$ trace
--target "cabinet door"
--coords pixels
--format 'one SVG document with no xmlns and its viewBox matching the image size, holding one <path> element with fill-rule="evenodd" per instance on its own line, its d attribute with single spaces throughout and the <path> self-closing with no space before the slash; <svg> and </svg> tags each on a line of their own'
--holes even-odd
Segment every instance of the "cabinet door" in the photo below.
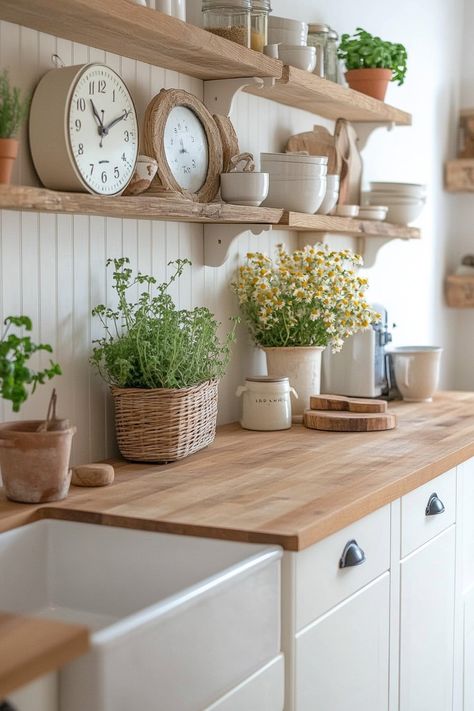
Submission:
<svg viewBox="0 0 474 711">
<path fill-rule="evenodd" d="M 401 561 L 400 656 L 400 711 L 450 711 L 453 706 L 453 657 L 455 566 L 455 526 L 451 527 Z"/>
<path fill-rule="evenodd" d="M 388 707 L 389 609 L 389 572 L 383 575 L 304 629 L 296 636 L 296 711 L 385 711 Z"/>
</svg>

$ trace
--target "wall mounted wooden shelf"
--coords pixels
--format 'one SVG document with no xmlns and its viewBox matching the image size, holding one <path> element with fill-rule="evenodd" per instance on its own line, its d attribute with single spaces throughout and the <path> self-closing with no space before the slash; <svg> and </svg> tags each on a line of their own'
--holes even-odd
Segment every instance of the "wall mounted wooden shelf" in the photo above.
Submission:
<svg viewBox="0 0 474 711">
<path fill-rule="evenodd" d="M 474 276 L 453 274 L 446 277 L 445 284 L 445 292 L 447 305 L 454 308 L 474 308 Z"/>
<path fill-rule="evenodd" d="M 285 211 L 278 225 L 272 229 L 286 229 L 301 232 L 313 232 L 332 233 L 364 237 L 380 237 L 390 239 L 419 239 L 421 234 L 419 229 L 412 227 L 384 222 L 334 216 L 316 215 Z"/>
<path fill-rule="evenodd" d="M 464 159 L 457 159 L 445 162 L 445 189 L 449 192 L 474 192 L 474 158 L 468 158 Z"/>
<path fill-rule="evenodd" d="M 284 66 L 281 79 L 276 80 L 274 86 L 265 86 L 261 88 L 257 88 L 250 86 L 243 89 L 248 93 L 267 98 L 289 106 L 305 110 L 330 119 L 336 119 L 341 117 L 354 122 L 384 122 L 402 125 L 410 125 L 412 121 L 411 115 L 382 102 L 305 71 L 289 66 Z"/>
</svg>

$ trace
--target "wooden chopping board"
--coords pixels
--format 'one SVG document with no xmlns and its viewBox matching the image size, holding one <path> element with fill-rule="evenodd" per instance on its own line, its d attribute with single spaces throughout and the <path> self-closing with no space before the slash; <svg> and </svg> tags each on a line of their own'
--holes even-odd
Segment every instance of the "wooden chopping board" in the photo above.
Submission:
<svg viewBox="0 0 474 711">
<path fill-rule="evenodd" d="M 328 157 L 328 174 L 340 174 L 340 165 L 338 165 L 338 158 L 336 150 L 335 137 L 324 127 L 315 125 L 312 131 L 301 133 L 290 137 L 285 148 L 286 152 L 298 152 L 305 151 L 310 155 L 317 156 L 319 155 Z"/>
<path fill-rule="evenodd" d="M 341 165 L 340 176 L 340 184 L 338 204 L 342 205 L 349 204 L 360 205 L 361 199 L 362 173 L 362 159 L 359 151 L 357 134 L 353 126 L 346 119 L 338 119 L 336 123 L 335 134 L 335 144 L 338 163 Z"/>
<path fill-rule="evenodd" d="M 310 408 L 304 412 L 303 423 L 307 428 L 328 431 L 351 432 L 376 431 L 382 431 L 395 428 L 397 423 L 396 416 L 387 411 L 387 403 L 382 400 L 376 400 L 355 398 L 333 395 L 319 394 L 310 397 Z"/>
</svg>

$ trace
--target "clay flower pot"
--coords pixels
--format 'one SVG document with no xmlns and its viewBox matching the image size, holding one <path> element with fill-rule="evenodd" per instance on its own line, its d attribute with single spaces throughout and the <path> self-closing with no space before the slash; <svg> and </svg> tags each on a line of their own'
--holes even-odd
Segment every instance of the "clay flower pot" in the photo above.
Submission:
<svg viewBox="0 0 474 711">
<path fill-rule="evenodd" d="M 75 426 L 64 430 L 36 431 L 43 421 L 22 421 L 0 424 L 0 458 L 1 474 L 7 497 L 14 501 L 28 503 L 37 503 L 55 501 L 65 498 L 69 489 L 71 474 L 69 463 L 72 439 L 76 431 Z"/>
<path fill-rule="evenodd" d="M 392 70 L 380 68 L 363 68 L 350 70 L 345 73 L 345 76 L 350 88 L 379 100 L 384 101 L 388 85 L 392 77 Z"/>
<path fill-rule="evenodd" d="M 18 140 L 13 138 L 0 138 L 0 184 L 9 184 L 10 182 L 14 163 L 18 153 Z"/>
</svg>

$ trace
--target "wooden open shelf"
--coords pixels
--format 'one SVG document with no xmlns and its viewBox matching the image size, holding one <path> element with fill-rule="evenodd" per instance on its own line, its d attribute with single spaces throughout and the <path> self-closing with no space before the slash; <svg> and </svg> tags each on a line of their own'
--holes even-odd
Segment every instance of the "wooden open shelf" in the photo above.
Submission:
<svg viewBox="0 0 474 711">
<path fill-rule="evenodd" d="M 445 162 L 445 189 L 449 192 L 474 192 L 474 158 L 467 158 L 465 159 L 457 159 Z"/>
<path fill-rule="evenodd" d="M 447 276 L 445 282 L 445 293 L 447 305 L 454 308 L 474 308 L 474 276 L 453 274 Z"/>
<path fill-rule="evenodd" d="M 398 238 L 403 239 L 420 239 L 420 230 L 416 228 L 392 223 L 341 217 L 336 216 L 316 215 L 285 211 L 278 225 L 272 229 L 286 229 L 299 232 L 315 232 L 344 234 L 365 237 L 384 237 L 390 239 Z"/>
<path fill-rule="evenodd" d="M 289 66 L 284 66 L 281 78 L 276 80 L 274 86 L 267 86 L 260 88 L 250 86 L 245 88 L 246 92 L 272 100 L 293 107 L 305 110 L 330 119 L 336 119 L 341 117 L 354 122 L 393 122 L 400 125 L 411 125 L 412 119 L 410 114 L 370 97 L 302 70 Z"/>
</svg>

